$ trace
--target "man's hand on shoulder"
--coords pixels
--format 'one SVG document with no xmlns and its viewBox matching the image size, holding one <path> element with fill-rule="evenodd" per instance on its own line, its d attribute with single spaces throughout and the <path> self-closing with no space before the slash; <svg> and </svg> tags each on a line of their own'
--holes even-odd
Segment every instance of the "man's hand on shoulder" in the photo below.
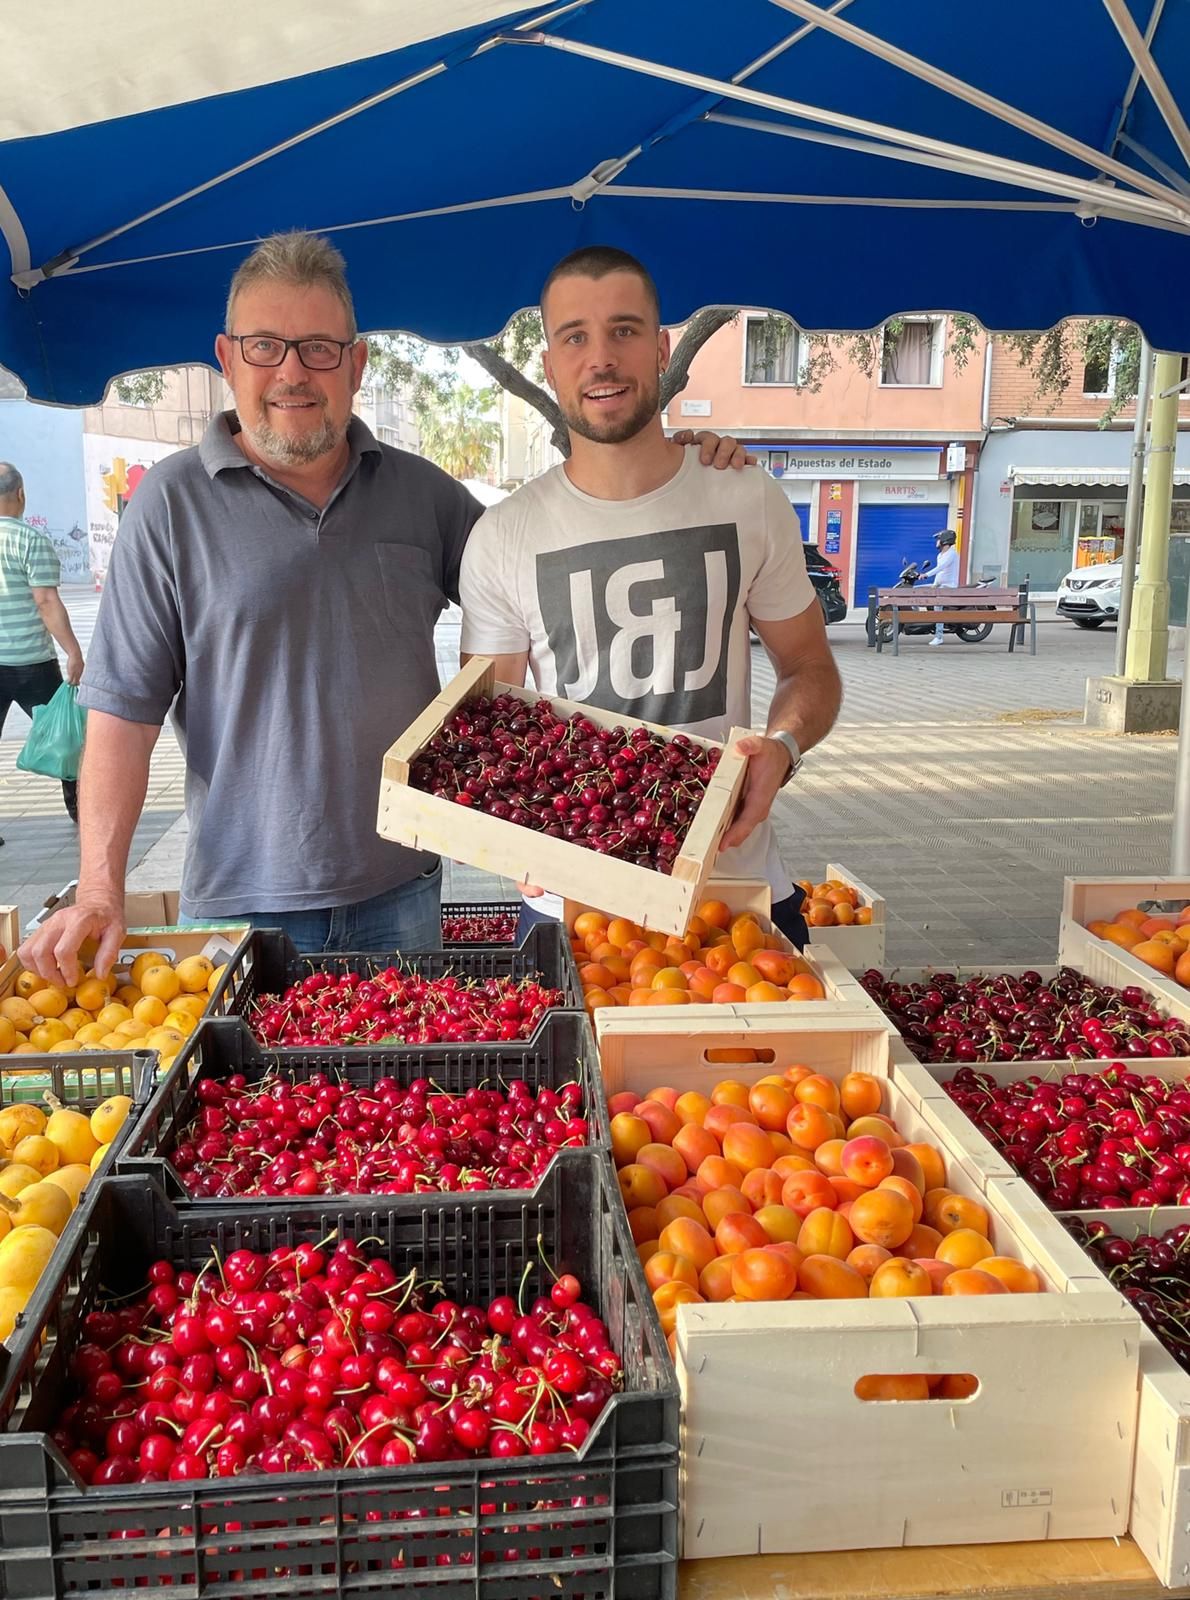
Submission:
<svg viewBox="0 0 1190 1600">
<path fill-rule="evenodd" d="M 757 464 L 757 457 L 749 453 L 741 443 L 732 436 L 721 436 L 709 430 L 704 430 L 697 433 L 690 429 L 683 429 L 673 435 L 673 442 L 683 446 L 698 447 L 700 452 L 700 463 L 704 466 L 711 466 L 718 470 L 723 470 L 729 467 L 738 470 Z"/>
</svg>

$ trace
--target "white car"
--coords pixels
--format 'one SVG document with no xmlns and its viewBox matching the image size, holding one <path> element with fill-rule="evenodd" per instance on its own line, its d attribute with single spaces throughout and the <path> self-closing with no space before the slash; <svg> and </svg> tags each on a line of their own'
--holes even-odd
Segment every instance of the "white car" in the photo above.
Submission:
<svg viewBox="0 0 1190 1600">
<path fill-rule="evenodd" d="M 1098 628 L 1105 622 L 1118 620 L 1122 579 L 1122 561 L 1077 568 L 1062 579 L 1057 592 L 1057 612 L 1082 628 Z"/>
</svg>

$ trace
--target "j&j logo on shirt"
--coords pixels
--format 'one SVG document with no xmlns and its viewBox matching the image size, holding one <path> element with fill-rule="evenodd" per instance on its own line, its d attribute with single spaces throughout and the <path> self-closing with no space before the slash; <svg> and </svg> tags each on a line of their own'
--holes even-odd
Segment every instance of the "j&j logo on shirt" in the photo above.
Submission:
<svg viewBox="0 0 1190 1600">
<path fill-rule="evenodd" d="M 739 536 L 734 523 L 670 530 L 542 553 L 537 558 L 538 602 L 556 667 L 558 694 L 608 711 L 669 725 L 693 724 L 726 714 L 729 636 L 740 590 Z"/>
</svg>

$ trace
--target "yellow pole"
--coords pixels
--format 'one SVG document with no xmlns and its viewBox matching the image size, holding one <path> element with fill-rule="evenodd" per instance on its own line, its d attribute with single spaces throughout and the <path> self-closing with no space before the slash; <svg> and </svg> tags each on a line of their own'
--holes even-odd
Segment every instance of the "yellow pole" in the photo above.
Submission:
<svg viewBox="0 0 1190 1600">
<path fill-rule="evenodd" d="M 1159 682 L 1167 679 L 1169 632 L 1169 598 L 1168 565 L 1174 458 L 1177 432 L 1178 394 L 1165 392 L 1175 390 L 1180 380 L 1180 355 L 1160 354 L 1156 357 L 1149 448 L 1145 474 L 1145 494 L 1140 550 L 1140 568 L 1134 589 L 1124 677 L 1135 682 Z"/>
</svg>

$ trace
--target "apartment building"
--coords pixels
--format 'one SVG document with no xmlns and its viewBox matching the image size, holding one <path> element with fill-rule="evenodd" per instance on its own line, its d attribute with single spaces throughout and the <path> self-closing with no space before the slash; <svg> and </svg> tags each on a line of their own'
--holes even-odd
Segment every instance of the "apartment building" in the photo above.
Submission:
<svg viewBox="0 0 1190 1600">
<path fill-rule="evenodd" d="M 763 312 L 744 311 L 705 343 L 692 362 L 688 383 L 665 416 L 668 428 L 705 427 L 742 438 L 776 477 L 797 512 L 803 535 L 835 563 L 854 612 L 866 609 L 869 588 L 893 584 L 906 561 L 933 558 L 935 533 L 948 526 L 956 529 L 965 570 L 968 566 L 970 516 L 984 433 L 981 418 L 986 340 L 980 335 L 968 360 L 960 366 L 951 355 L 951 320 L 942 315 L 904 318 L 897 337 L 879 340 L 871 373 L 847 359 L 842 344 L 835 347 L 836 365 L 817 385 L 811 386 L 812 343 L 790 324 L 778 329 Z"/>
<path fill-rule="evenodd" d="M 1136 404 L 1122 405 L 1117 417 L 1105 424 L 1117 382 L 1117 355 L 1102 363 L 1087 363 L 1074 329 L 1068 335 L 1072 382 L 1060 396 L 1040 394 L 1034 363 L 1022 364 L 1004 340 L 992 339 L 984 407 L 985 442 L 981 454 L 974 515 L 973 570 L 992 572 L 1014 584 L 1028 578 L 1034 593 L 1049 594 L 1070 570 L 1117 559 L 1122 550 L 1124 513 Z M 1190 398 L 1179 403 L 1170 572 L 1182 579 L 1190 568 Z"/>
</svg>

